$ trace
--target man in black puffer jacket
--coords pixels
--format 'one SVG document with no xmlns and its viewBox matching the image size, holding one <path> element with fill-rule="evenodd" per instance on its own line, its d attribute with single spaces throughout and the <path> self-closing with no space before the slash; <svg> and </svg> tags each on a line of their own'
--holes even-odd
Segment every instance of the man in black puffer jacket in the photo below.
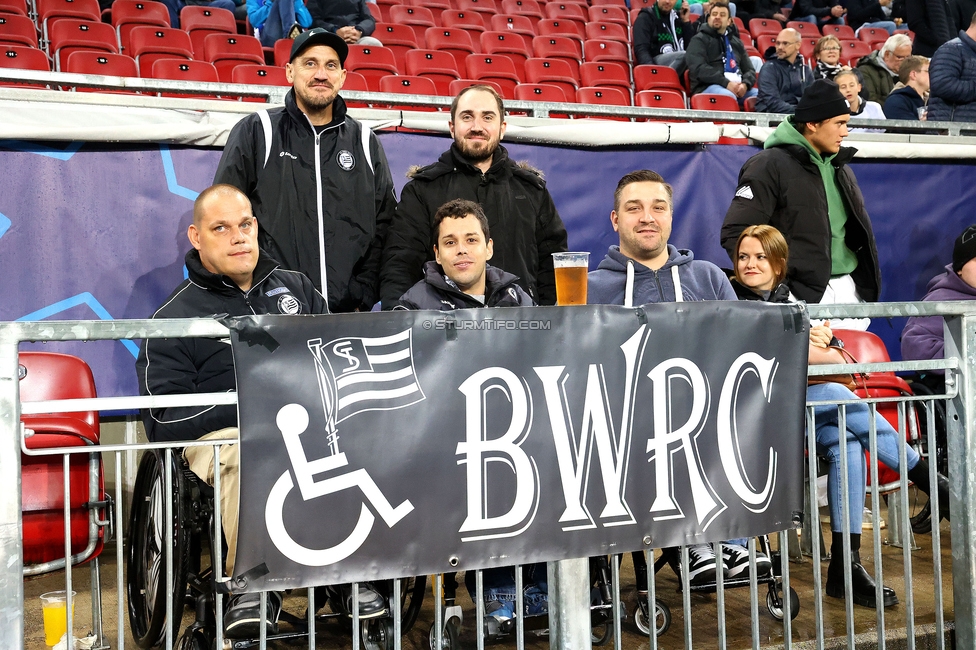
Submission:
<svg viewBox="0 0 976 650">
<path fill-rule="evenodd" d="M 495 239 L 494 254 L 497 265 L 518 276 L 520 285 L 539 304 L 555 304 L 555 284 L 552 253 L 567 251 L 567 234 L 540 171 L 513 162 L 499 142 L 505 131 L 503 99 L 490 87 L 478 85 L 463 89 L 452 103 L 450 127 L 455 143 L 434 164 L 412 171 L 412 180 L 404 186 L 384 250 L 381 271 L 381 298 L 385 309 L 392 308 L 407 289 L 421 279 L 424 262 L 433 259 L 431 246 L 434 214 L 448 200 L 463 198 L 479 203 L 487 216 Z"/>
<path fill-rule="evenodd" d="M 927 119 L 931 121 L 946 121 L 969 122 L 976 121 L 976 15 L 973 15 L 971 24 L 966 31 L 960 31 L 957 38 L 950 40 L 937 50 L 930 63 L 930 92 L 929 109 Z"/>
</svg>

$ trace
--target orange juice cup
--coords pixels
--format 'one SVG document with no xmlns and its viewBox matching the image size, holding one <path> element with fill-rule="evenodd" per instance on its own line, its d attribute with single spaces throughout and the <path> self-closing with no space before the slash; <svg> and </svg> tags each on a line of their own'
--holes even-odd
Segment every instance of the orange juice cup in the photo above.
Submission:
<svg viewBox="0 0 976 650">
<path fill-rule="evenodd" d="M 564 252 L 562 253 L 553 253 L 557 299 L 557 305 L 563 306 L 568 305 L 587 305 L 587 294 L 588 252 Z"/>
<path fill-rule="evenodd" d="M 55 646 L 67 632 L 67 612 L 66 608 L 67 592 L 62 590 L 50 592 L 41 595 L 45 643 L 49 646 Z M 76 597 L 76 592 L 71 591 L 72 598 Z M 74 609 L 74 602 L 72 602 L 72 614 Z"/>
</svg>

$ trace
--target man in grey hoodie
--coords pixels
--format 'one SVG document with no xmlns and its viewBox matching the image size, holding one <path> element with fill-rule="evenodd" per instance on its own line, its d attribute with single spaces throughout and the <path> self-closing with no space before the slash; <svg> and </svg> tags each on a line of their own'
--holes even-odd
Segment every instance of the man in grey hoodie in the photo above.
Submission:
<svg viewBox="0 0 976 650">
<path fill-rule="evenodd" d="M 712 300 L 736 300 L 736 295 L 724 272 L 710 262 L 695 259 L 691 250 L 680 250 L 669 244 L 673 212 L 673 189 L 658 173 L 648 170 L 638 170 L 625 175 L 618 183 L 614 196 L 614 208 L 610 215 L 611 224 L 619 236 L 619 245 L 610 247 L 606 256 L 597 269 L 588 275 L 588 304 L 614 304 L 628 306 L 650 303 Z M 717 563 L 711 544 L 689 546 L 689 582 L 693 585 L 707 584 L 716 581 Z M 726 580 L 748 576 L 749 560 L 744 538 L 723 542 L 723 574 Z M 647 589 L 647 569 L 642 553 L 634 553 L 634 561 L 638 590 Z M 769 573 L 771 566 L 769 559 L 761 553 L 757 553 L 756 576 L 763 577 Z"/>
</svg>

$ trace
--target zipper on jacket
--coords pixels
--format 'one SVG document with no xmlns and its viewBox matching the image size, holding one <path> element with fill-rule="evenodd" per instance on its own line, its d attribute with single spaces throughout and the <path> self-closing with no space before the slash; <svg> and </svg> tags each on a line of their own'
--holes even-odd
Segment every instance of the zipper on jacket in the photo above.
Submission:
<svg viewBox="0 0 976 650">
<path fill-rule="evenodd" d="M 320 144 L 320 134 L 313 129 L 315 133 L 315 142 L 314 146 L 315 160 L 316 193 L 318 231 L 318 237 L 320 260 L 320 273 L 322 294 L 328 303 L 328 297 L 326 259 L 326 254 L 324 236 L 324 222 L 322 188 L 321 171 Z"/>
<path fill-rule="evenodd" d="M 664 300 L 664 296 L 663 287 L 660 282 L 659 271 L 654 269 L 653 273 L 656 286 L 659 293 L 659 296 L 662 301 Z"/>
</svg>

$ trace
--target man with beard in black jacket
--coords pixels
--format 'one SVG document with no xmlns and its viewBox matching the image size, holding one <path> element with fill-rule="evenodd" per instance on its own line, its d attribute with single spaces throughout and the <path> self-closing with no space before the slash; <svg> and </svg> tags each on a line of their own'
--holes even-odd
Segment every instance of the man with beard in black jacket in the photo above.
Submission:
<svg viewBox="0 0 976 650">
<path fill-rule="evenodd" d="M 323 297 L 303 273 L 281 269 L 279 263 L 258 248 L 258 225 L 246 195 L 231 185 L 216 185 L 203 191 L 194 202 L 193 221 L 186 232 L 193 247 L 184 257 L 188 275 L 152 317 L 157 318 L 191 318 L 217 315 L 282 314 L 314 314 L 329 313 Z M 136 365 L 141 394 L 151 396 L 235 391 L 237 387 L 230 342 L 208 338 L 144 339 Z M 238 438 L 237 406 L 230 405 L 143 409 L 142 415 L 148 438 L 154 442 Z M 239 486 L 239 446 L 235 444 L 220 445 L 221 518 L 227 543 L 226 574 L 233 575 L 237 546 Z M 232 595 L 223 619 L 227 638 L 254 638 L 259 634 L 259 594 Z M 214 482 L 214 454 L 211 446 L 187 447 L 183 453 L 192 471 L 212 486 Z M 267 623 L 270 633 L 274 632 L 281 605 L 281 594 L 269 592 Z"/>
<path fill-rule="evenodd" d="M 280 261 L 285 268 L 304 272 L 326 297 L 332 313 L 370 309 L 378 298 L 379 263 L 386 232 L 396 207 L 391 175 L 383 147 L 369 129 L 347 115 L 345 102 L 338 95 L 347 74 L 343 67 L 349 48 L 341 36 L 316 27 L 296 37 L 285 72 L 293 87 L 286 96 L 284 107 L 258 111 L 238 122 L 229 136 L 213 182 L 233 185 L 246 193 L 261 224 L 260 247 Z"/>
<path fill-rule="evenodd" d="M 552 253 L 567 251 L 567 234 L 540 172 L 510 159 L 507 150 L 499 143 L 505 132 L 504 107 L 501 97 L 490 86 L 476 85 L 461 90 L 452 103 L 449 127 L 455 143 L 433 164 L 411 171 L 412 179 L 404 187 L 384 250 L 381 271 L 381 298 L 385 309 L 393 308 L 404 292 L 421 279 L 424 262 L 432 260 L 433 219 L 437 209 L 449 200 L 462 198 L 478 202 L 486 213 L 494 239 L 494 258 L 499 266 L 519 277 L 519 285 L 539 304 L 555 304 L 555 286 Z"/>
</svg>

